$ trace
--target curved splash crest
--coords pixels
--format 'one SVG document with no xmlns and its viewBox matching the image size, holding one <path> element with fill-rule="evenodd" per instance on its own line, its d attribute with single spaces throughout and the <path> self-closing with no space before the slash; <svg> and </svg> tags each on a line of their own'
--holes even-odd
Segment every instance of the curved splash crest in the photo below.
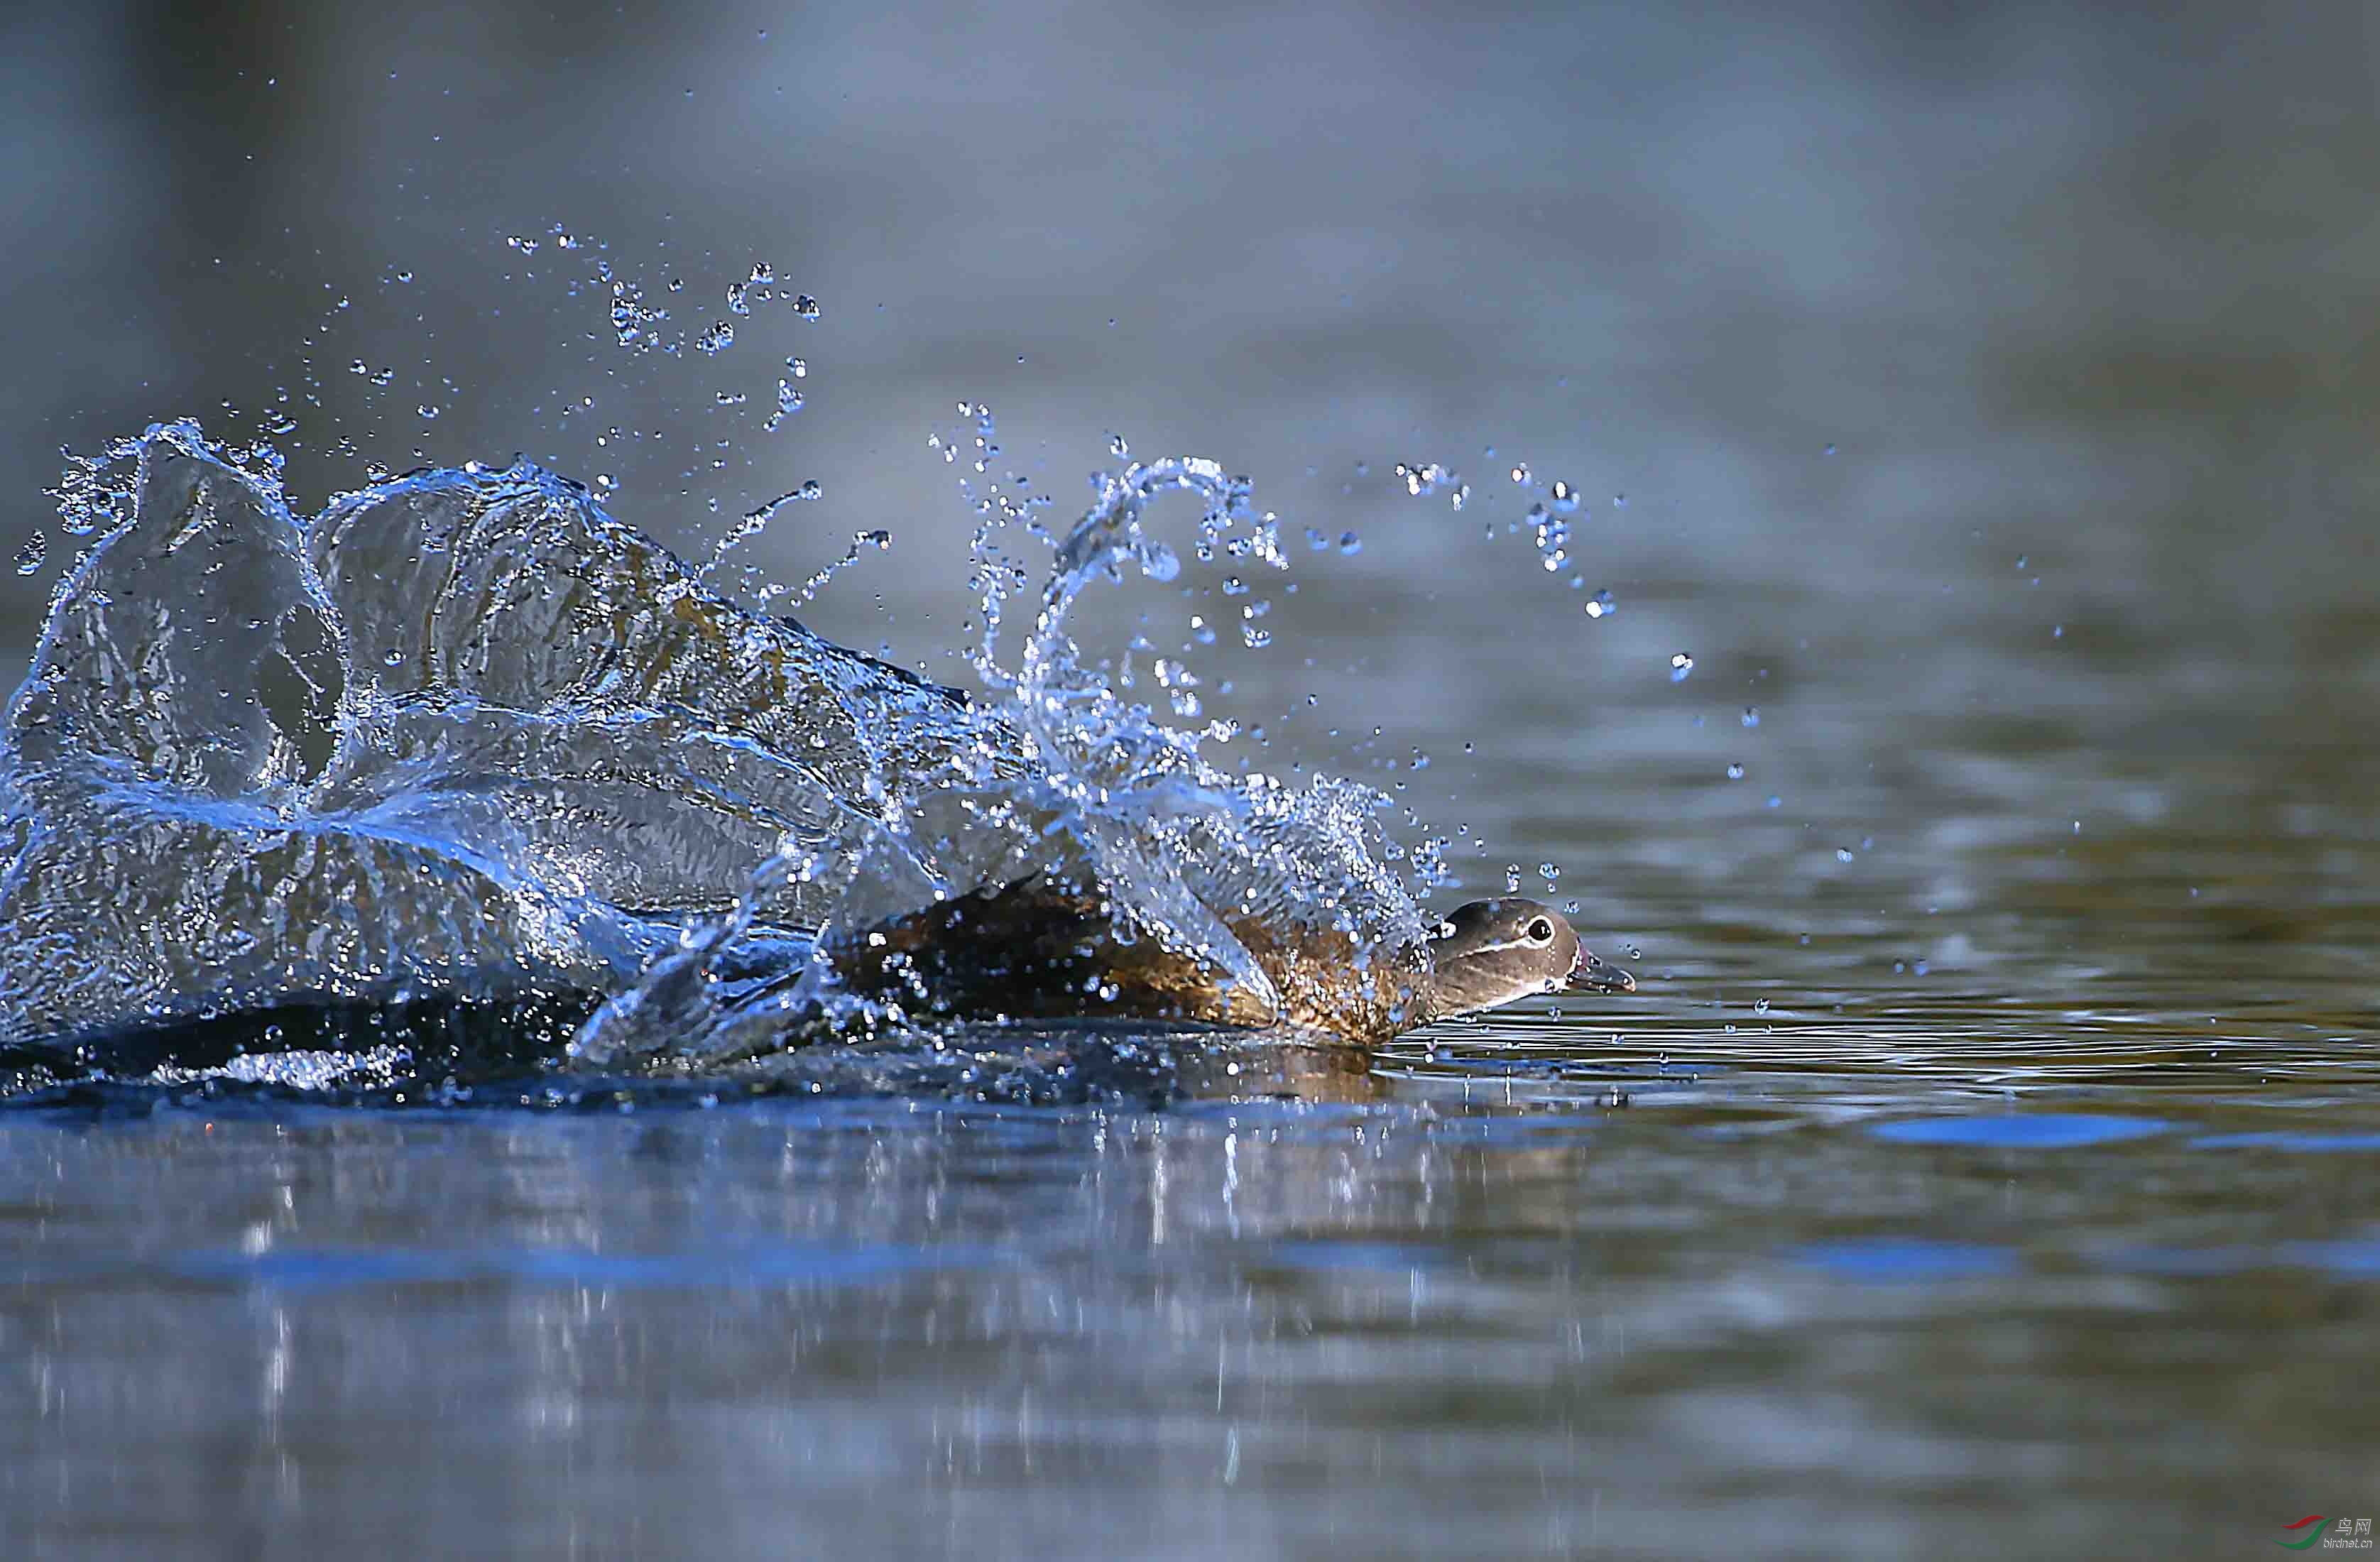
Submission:
<svg viewBox="0 0 2380 1562">
<path fill-rule="evenodd" d="M 783 1042 L 792 1017 L 835 997 L 820 934 L 1040 873 L 1099 893 L 1123 937 L 1154 938 L 1204 962 L 1265 1010 L 1270 988 L 1223 918 L 1342 931 L 1362 951 L 1416 939 L 1420 916 L 1378 849 L 1377 793 L 1343 781 L 1295 789 L 1207 765 L 1196 739 L 1115 694 L 1066 635 L 1067 609 L 1099 575 L 1172 575 L 1174 556 L 1143 528 L 1151 500 L 1184 489 L 1201 503 L 1196 549 L 1285 568 L 1271 518 L 1250 511 L 1246 484 L 1203 460 L 1160 460 L 1103 479 L 1097 503 L 1061 542 L 1014 670 L 995 657 L 1002 599 L 1032 577 L 985 523 L 975 541 L 988 629 L 970 657 L 986 694 L 951 691 L 710 592 L 698 569 L 607 513 L 584 488 L 528 465 L 424 471 L 340 497 L 311 520 L 293 516 L 277 484 L 177 422 L 120 445 L 112 528 L 60 583 L 30 676 L 8 706 L 0 770 L 0 1042 L 56 1042 L 302 1002 L 581 995 L 605 1000 L 572 1050 L 589 1064 L 714 1059 Z"/>
</svg>

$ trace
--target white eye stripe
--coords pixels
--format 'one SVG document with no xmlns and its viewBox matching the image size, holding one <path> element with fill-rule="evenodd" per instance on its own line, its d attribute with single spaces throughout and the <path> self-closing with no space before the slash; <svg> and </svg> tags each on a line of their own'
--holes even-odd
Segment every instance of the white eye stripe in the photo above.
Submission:
<svg viewBox="0 0 2380 1562">
<path fill-rule="evenodd" d="M 1510 938 L 1483 943 L 1464 952 L 1471 954 L 1500 951 L 1509 950 L 1539 950 L 1547 947 L 1544 942 L 1522 938 Z"/>
</svg>

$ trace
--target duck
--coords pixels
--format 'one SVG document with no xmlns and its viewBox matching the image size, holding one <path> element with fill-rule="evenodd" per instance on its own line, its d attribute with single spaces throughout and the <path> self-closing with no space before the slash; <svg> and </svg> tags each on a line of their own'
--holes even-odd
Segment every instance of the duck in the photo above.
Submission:
<svg viewBox="0 0 2380 1562">
<path fill-rule="evenodd" d="M 1306 1088 L 1339 1096 L 1366 1077 L 1367 1050 L 1423 1024 L 1494 1009 L 1533 995 L 1570 990 L 1621 996 L 1635 990 L 1633 976 L 1586 949 L 1560 912 L 1517 895 L 1462 904 L 1428 926 L 1422 939 L 1362 957 L 1346 933 L 1283 930 L 1249 916 L 1227 922 L 1272 989 L 1222 980 L 1215 965 L 1169 949 L 1155 938 L 1119 935 L 1112 904 L 1099 892 L 1067 890 L 1038 878 L 948 899 L 926 909 L 820 939 L 833 978 L 846 990 L 898 1005 L 909 1016 L 984 1021 L 1131 1020 L 1218 1025 L 1311 1044 L 1283 1068 Z M 382 1001 L 318 995 L 271 1007 L 50 1043 L 0 1046 L 0 1097 L 59 1084 L 74 1076 L 67 1059 L 82 1058 L 127 1078 L 158 1070 L 221 1068 L 242 1056 L 293 1050 L 334 1053 L 400 1047 L 427 1076 L 498 1077 L 531 1058 L 588 1059 L 573 1038 L 605 1002 L 598 993 L 565 992 Z M 698 959 L 689 970 L 713 969 L 744 996 L 793 980 L 808 962 L 764 939 L 722 968 Z"/>
<path fill-rule="evenodd" d="M 1001 1020 L 1095 1018 L 1197 1023 L 1256 1030 L 1284 1030 L 1368 1047 L 1430 1023 L 1493 1009 L 1530 996 L 1568 990 L 1616 995 L 1634 991 L 1633 976 L 1588 950 L 1561 912 L 1528 897 L 1508 896 L 1465 902 L 1433 922 L 1421 940 L 1365 953 L 1348 932 L 1280 926 L 1250 916 L 1225 920 L 1270 987 L 1226 978 L 1216 966 L 1149 937 L 1120 934 L 1113 905 L 1103 894 L 1033 879 L 953 897 L 919 911 L 824 939 L 825 961 L 845 990 L 924 1016 Z"/>
</svg>

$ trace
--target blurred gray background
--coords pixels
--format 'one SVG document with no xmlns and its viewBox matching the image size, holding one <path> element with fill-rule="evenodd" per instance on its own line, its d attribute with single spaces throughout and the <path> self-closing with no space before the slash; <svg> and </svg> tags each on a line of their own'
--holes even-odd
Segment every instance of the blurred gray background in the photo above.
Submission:
<svg viewBox="0 0 2380 1562">
<path fill-rule="evenodd" d="M 69 553 L 40 494 L 58 459 L 173 415 L 243 438 L 285 411 L 291 490 L 308 507 L 383 467 L 528 454 L 612 491 L 615 513 L 698 554 L 747 506 L 816 478 L 748 557 L 795 581 L 872 526 L 894 536 L 803 616 L 955 681 L 970 516 L 926 439 L 977 398 L 1000 416 L 1001 459 L 1072 512 L 1120 432 L 1134 454 L 1201 453 L 1249 476 L 1291 532 L 1360 533 L 1361 556 L 1313 556 L 1266 652 L 1202 651 L 1235 687 L 1209 708 L 1268 726 L 1272 762 L 1392 769 L 1429 752 L 1424 811 L 1534 855 L 1697 810 L 1803 820 L 1822 793 L 1851 830 L 1914 824 L 1983 789 L 2048 830 L 2096 811 L 2163 817 L 2175 798 L 2138 794 L 2214 751 L 2245 758 L 2264 806 L 2362 798 L 2374 660 L 2372 303 L 2380 276 L 2374 22 L 2360 7 L 1303 6 L 667 6 L 266 5 L 222 7 L 14 6 L 0 22 L 0 188 L 18 221 L 0 272 L 10 349 L 0 409 L 14 535 L 52 534 L 46 567 L 1 583 L 0 650 L 21 657 Z M 821 318 L 760 304 L 727 352 L 633 355 L 613 344 L 598 260 L 672 312 L 670 334 L 728 319 L 723 289 L 762 260 Z M 1515 489 L 1512 464 L 1577 485 L 1575 591 L 1506 528 L 1546 493 Z M 1392 466 L 1436 459 L 1460 471 L 1472 499 L 1408 498 Z M 787 354 L 805 358 L 807 406 L 773 434 L 760 430 Z M 1123 598 L 1169 650 L 1199 601 Z M 1598 623 L 1580 609 L 1602 587 L 1621 610 Z"/>
</svg>

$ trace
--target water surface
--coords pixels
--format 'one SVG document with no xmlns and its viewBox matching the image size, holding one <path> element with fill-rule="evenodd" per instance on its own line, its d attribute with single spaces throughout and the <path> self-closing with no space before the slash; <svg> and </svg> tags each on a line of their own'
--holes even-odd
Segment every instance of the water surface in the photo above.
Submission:
<svg viewBox="0 0 2380 1562">
<path fill-rule="evenodd" d="M 396 1034 L 359 1054 L 254 1055 L 188 1069 L 62 1071 L 0 1116 L 0 1504 L 20 1554 L 642 1553 L 1669 1555 L 1734 1548 L 1807 1556 L 2237 1554 L 2310 1511 L 2353 1510 L 2374 1447 L 2362 1400 L 2380 1262 L 2380 1066 L 2373 1058 L 2370 743 L 2296 723 L 2284 664 L 2039 671 L 1985 637 L 2004 698 L 1947 711 L 1923 660 L 1858 708 L 1802 700 L 1755 665 L 1613 686 L 1592 772 L 1572 768 L 1571 690 L 1495 696 L 1506 780 L 1463 819 L 1532 884 L 1547 861 L 1590 936 L 1645 978 L 1631 1000 L 1547 999 L 1411 1035 L 1378 1055 L 1188 1031 L 970 1026 L 657 1072 L 626 1050 L 569 1066 L 546 1035 L 540 1067 L 432 1068 Z M 285 744 L 285 787 L 376 773 L 432 858 L 547 874 L 558 859 L 488 829 L 487 788 L 428 785 L 492 752 L 430 740 L 428 767 Z M 158 861 L 242 863 L 272 831 L 179 803 L 169 822 L 231 832 Z M 2110 726 L 2176 738 L 2170 767 L 2093 740 Z M 1412 746 L 1458 749 L 1462 729 L 1416 710 Z M 101 823 L 141 820 L 154 791 L 106 801 Z M 878 735 L 948 716 L 896 703 Z M 2200 751 L 2187 738 L 2218 719 L 2244 741 Z M 1705 756 L 1744 753 L 1760 773 L 1730 779 Z"/>
<path fill-rule="evenodd" d="M 1318 1079 L 1266 1057 L 1163 1107 L 989 1105 L 946 1096 L 577 1102 L 567 1108 L 342 1109 L 240 1098 L 20 1110 L 6 1129 L 4 1503 L 30 1556 L 155 1554 L 204 1535 L 273 1556 L 329 1549 L 1006 1555 L 1099 1550 L 1658 1555 L 1734 1546 L 1800 1555 L 2072 1555 L 2142 1547 L 2233 1555 L 2308 1511 L 2352 1503 L 2369 1471 L 2362 1399 L 2380 1247 L 2368 1186 L 2380 1138 L 2374 1069 L 2292 1018 L 2158 1036 L 2043 1012 L 1951 1030 L 1881 993 L 1842 990 L 1843 1017 L 1730 1035 L 1673 1004 L 1631 1021 L 1626 1044 L 1535 1014 L 1417 1041 L 1375 1073 Z"/>
</svg>

